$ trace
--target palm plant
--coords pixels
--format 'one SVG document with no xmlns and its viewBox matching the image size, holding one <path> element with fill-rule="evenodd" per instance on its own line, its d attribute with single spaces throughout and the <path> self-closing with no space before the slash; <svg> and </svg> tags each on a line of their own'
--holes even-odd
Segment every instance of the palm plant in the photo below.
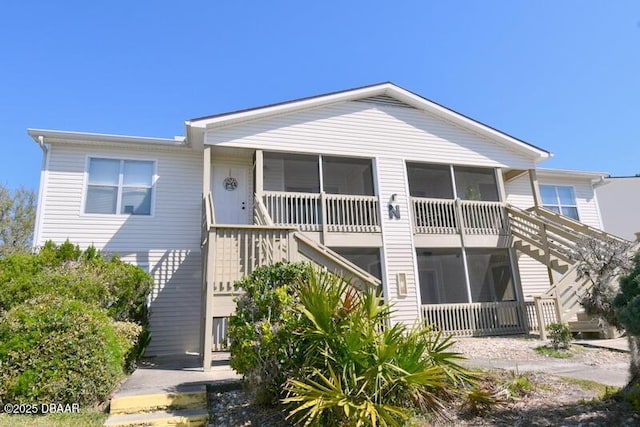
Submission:
<svg viewBox="0 0 640 427">
<path fill-rule="evenodd" d="M 288 396 L 282 401 L 290 407 L 290 418 L 306 425 L 350 425 L 391 426 L 398 425 L 409 417 L 414 410 L 441 412 L 443 400 L 455 395 L 462 386 L 472 384 L 476 379 L 456 362 L 461 356 L 448 350 L 453 342 L 425 327 L 409 329 L 403 324 L 390 325 L 391 310 L 373 290 L 355 291 L 346 280 L 325 271 L 311 271 L 306 281 L 298 286 L 300 310 L 309 321 L 297 333 L 296 341 L 305 342 L 304 367 L 296 378 L 289 379 L 285 386 Z"/>
</svg>

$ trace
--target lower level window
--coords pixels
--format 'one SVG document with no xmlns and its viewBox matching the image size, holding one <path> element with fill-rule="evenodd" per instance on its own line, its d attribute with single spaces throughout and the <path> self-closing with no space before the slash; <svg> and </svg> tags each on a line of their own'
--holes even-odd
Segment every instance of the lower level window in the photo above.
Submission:
<svg viewBox="0 0 640 427">
<path fill-rule="evenodd" d="M 422 304 L 464 303 L 468 301 L 468 296 L 461 250 L 457 249 L 417 249 L 417 256 Z"/>
<path fill-rule="evenodd" d="M 438 248 L 436 249 L 417 249 L 417 256 L 421 298 L 423 304 L 467 303 L 472 302 L 496 302 L 515 301 L 516 297 L 509 254 L 507 249 L 489 248 L 467 248 L 466 254 L 469 288 L 467 290 L 467 279 L 461 249 L 455 248 L 448 249 Z"/>
<path fill-rule="evenodd" d="M 380 248 L 343 247 L 341 248 L 332 248 L 332 250 L 375 277 L 381 279 L 382 273 L 381 275 Z"/>
<path fill-rule="evenodd" d="M 493 302 L 516 301 L 515 291 L 511 269 L 509 254 L 507 249 L 467 249 L 467 256 L 471 293 L 473 302 Z"/>
<path fill-rule="evenodd" d="M 84 213 L 111 214 L 151 215 L 154 169 L 154 161 L 125 160 L 98 158 L 90 158 L 88 168 L 88 180 Z"/>
</svg>

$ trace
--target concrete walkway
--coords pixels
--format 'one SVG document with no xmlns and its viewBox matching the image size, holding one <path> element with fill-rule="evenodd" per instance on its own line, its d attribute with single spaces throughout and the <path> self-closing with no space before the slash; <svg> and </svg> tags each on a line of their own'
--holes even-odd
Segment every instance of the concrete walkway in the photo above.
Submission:
<svg viewBox="0 0 640 427">
<path fill-rule="evenodd" d="M 579 379 L 589 380 L 612 386 L 622 387 L 627 384 L 629 363 L 613 362 L 603 366 L 599 366 L 576 362 L 565 359 L 539 360 L 492 360 L 470 359 L 465 362 L 466 366 L 478 368 L 495 368 L 512 370 L 518 372 L 537 371 Z M 575 340 L 571 344 L 588 347 L 605 349 L 622 352 L 629 352 L 627 338 L 617 338 L 615 339 L 581 340 Z"/>
<path fill-rule="evenodd" d="M 202 369 L 199 356 L 188 356 L 155 358 L 147 359 L 127 380 L 116 393 L 116 397 L 157 393 L 172 393 L 192 390 L 200 386 L 209 384 L 218 385 L 236 383 L 242 378 L 229 367 L 229 353 L 225 352 L 214 353 L 211 371 L 206 373 Z M 470 359 L 465 362 L 466 366 L 478 368 L 496 368 L 512 370 L 517 372 L 534 371 L 546 372 L 551 374 L 595 381 L 607 385 L 622 387 L 627 384 L 628 364 L 617 362 L 602 366 L 596 366 L 564 360 L 544 360 L 540 361 L 524 360 L 492 360 Z M 573 344 L 628 352 L 626 337 L 608 340 L 575 340 Z"/>
<path fill-rule="evenodd" d="M 223 384 L 237 382 L 242 378 L 229 367 L 229 353 L 216 353 L 210 371 L 205 373 L 202 369 L 200 357 L 187 355 L 176 357 L 162 357 L 146 359 L 121 386 L 116 393 L 116 397 L 135 395 L 161 393 L 170 393 L 191 391 L 199 386 L 210 384 Z"/>
<path fill-rule="evenodd" d="M 587 340 L 575 340 L 571 343 L 584 346 L 589 347 L 606 349 L 623 352 L 629 352 L 629 345 L 626 337 L 620 337 L 622 338 L 609 339 Z"/>
<path fill-rule="evenodd" d="M 593 381 L 610 386 L 622 387 L 627 384 L 629 367 L 627 363 L 617 362 L 609 364 L 605 366 L 595 366 L 582 363 L 572 362 L 566 359 L 534 361 L 528 360 L 493 360 L 471 359 L 464 362 L 464 365 L 468 367 L 485 369 L 492 368 L 505 369 L 517 372 L 542 372 L 555 375 Z"/>
</svg>

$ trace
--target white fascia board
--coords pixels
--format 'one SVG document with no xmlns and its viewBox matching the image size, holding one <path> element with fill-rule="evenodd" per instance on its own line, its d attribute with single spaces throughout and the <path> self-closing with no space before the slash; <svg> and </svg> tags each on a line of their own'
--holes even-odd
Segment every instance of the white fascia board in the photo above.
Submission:
<svg viewBox="0 0 640 427">
<path fill-rule="evenodd" d="M 164 146 L 183 147 L 187 146 L 185 137 L 176 137 L 172 139 L 164 138 L 144 137 L 121 135 L 106 134 L 66 131 L 39 129 L 30 129 L 26 131 L 37 143 L 40 137 L 44 138 L 44 143 L 74 143 L 97 144 L 103 143 L 114 144 L 123 144 L 127 145 L 136 144 L 151 146 Z"/>
<path fill-rule="evenodd" d="M 235 113 L 223 114 L 213 117 L 187 121 L 185 125 L 193 127 L 209 129 L 234 123 L 250 120 L 312 108 L 333 103 L 359 99 L 384 94 L 389 85 L 388 82 L 384 84 L 327 95 L 321 95 L 306 99 L 295 101 L 286 102 L 269 106 L 254 108 Z"/>
<path fill-rule="evenodd" d="M 468 129 L 488 138 L 488 139 L 500 142 L 504 145 L 530 156 L 534 155 L 536 162 L 550 158 L 554 154 L 533 146 L 463 115 L 441 105 L 437 104 L 397 86 L 392 85 L 387 89 L 386 94 L 416 108 L 430 113 Z"/>
<path fill-rule="evenodd" d="M 606 178 L 610 175 L 604 172 L 586 171 L 575 170 L 561 169 L 541 168 L 537 168 L 536 170 L 538 177 L 548 177 L 571 178 L 575 178 L 585 180 L 598 181 L 602 179 Z"/>
<path fill-rule="evenodd" d="M 332 94 L 324 95 L 258 108 L 189 121 L 185 122 L 186 127 L 209 129 L 236 124 L 246 121 L 318 107 L 337 102 L 349 101 L 382 95 L 390 96 L 415 108 L 435 115 L 524 154 L 538 162 L 552 157 L 551 153 L 533 146 L 433 102 L 391 83 L 383 83 L 381 84 Z"/>
</svg>

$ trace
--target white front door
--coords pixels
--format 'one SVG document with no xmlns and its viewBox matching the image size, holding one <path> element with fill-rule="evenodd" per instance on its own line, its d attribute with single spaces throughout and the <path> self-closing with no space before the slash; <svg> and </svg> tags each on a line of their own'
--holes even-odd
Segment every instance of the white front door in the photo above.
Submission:
<svg viewBox="0 0 640 427">
<path fill-rule="evenodd" d="M 251 175 L 251 170 L 250 166 L 244 166 L 220 163 L 214 163 L 212 177 L 212 192 L 215 220 L 216 224 L 251 224 L 251 218 L 249 194 L 249 187 L 248 183 Z"/>
</svg>

